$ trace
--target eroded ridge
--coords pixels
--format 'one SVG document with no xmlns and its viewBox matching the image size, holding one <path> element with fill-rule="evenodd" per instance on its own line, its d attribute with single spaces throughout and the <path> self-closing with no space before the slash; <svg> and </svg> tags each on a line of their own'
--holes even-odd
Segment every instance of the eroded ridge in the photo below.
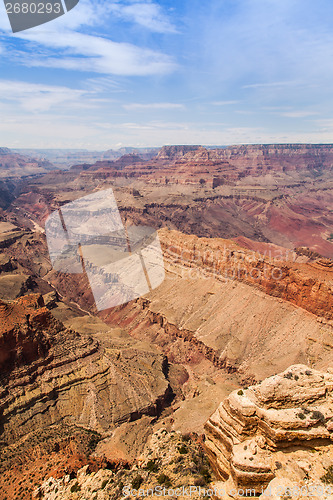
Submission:
<svg viewBox="0 0 333 500">
<path fill-rule="evenodd" d="M 226 479 L 231 476 L 238 488 L 252 487 L 259 493 L 274 479 L 276 472 L 275 461 L 279 452 L 290 453 L 298 448 L 312 449 L 316 444 L 330 446 L 333 434 L 333 374 L 329 372 L 321 372 L 302 365 L 293 365 L 285 371 L 266 379 L 260 384 L 232 392 L 221 404 L 205 425 L 206 437 L 206 449 L 213 467 L 220 478 Z"/>
</svg>

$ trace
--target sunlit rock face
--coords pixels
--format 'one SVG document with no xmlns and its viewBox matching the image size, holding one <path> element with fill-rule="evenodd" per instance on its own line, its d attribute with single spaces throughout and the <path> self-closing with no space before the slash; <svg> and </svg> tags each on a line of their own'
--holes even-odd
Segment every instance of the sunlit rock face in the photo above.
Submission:
<svg viewBox="0 0 333 500">
<path fill-rule="evenodd" d="M 251 487 L 261 492 L 275 476 L 277 454 L 281 452 L 285 454 L 303 448 L 308 450 L 318 444 L 329 446 L 333 435 L 333 374 L 326 372 L 321 372 L 302 365 L 293 365 L 285 371 L 266 379 L 260 384 L 232 392 L 221 404 L 205 425 L 206 437 L 205 445 L 212 464 L 218 476 L 226 479 L 231 475 L 238 488 Z"/>
<path fill-rule="evenodd" d="M 162 409 L 169 395 L 169 384 L 166 378 L 166 359 L 151 346 L 134 340 L 122 332 L 96 328 L 94 335 L 81 334 L 76 331 L 64 327 L 44 305 L 43 298 L 39 295 L 28 295 L 10 303 L 0 302 L 1 329 L 0 338 L 0 365 L 2 380 L 0 395 L 1 440 L 9 444 L 20 437 L 37 428 L 44 428 L 55 423 L 76 424 L 102 433 L 118 423 L 134 419 L 144 414 L 155 415 Z"/>
</svg>

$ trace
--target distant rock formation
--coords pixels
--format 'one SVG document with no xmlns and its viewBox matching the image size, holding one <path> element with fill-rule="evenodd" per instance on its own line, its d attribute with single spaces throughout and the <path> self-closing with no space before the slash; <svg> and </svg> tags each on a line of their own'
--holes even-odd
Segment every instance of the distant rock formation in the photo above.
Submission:
<svg viewBox="0 0 333 500">
<path fill-rule="evenodd" d="M 35 428 L 44 428 L 56 423 L 74 424 L 103 433 L 118 423 L 135 419 L 144 414 L 157 415 L 165 404 L 170 393 L 169 383 L 166 378 L 166 358 L 149 345 L 135 341 L 122 332 L 108 331 L 92 335 L 82 334 L 64 327 L 44 305 L 43 298 L 37 294 L 22 297 L 11 303 L 0 302 L 0 363 L 1 379 L 0 402 L 0 440 L 8 445 Z"/>
<path fill-rule="evenodd" d="M 236 170 L 237 177 L 241 172 L 241 176 L 258 175 L 264 175 L 268 173 L 286 173 L 296 171 L 307 170 L 314 175 L 320 175 L 323 170 L 331 171 L 333 167 L 333 146 L 330 144 L 269 144 L 267 145 L 235 145 L 222 148 L 207 149 L 201 146 L 163 146 L 157 155 L 157 159 L 162 160 L 181 160 L 186 159 L 189 163 L 195 161 L 220 163 L 225 165 L 229 164 L 230 170 L 227 175 L 232 175 L 232 171 Z"/>
<path fill-rule="evenodd" d="M 260 384 L 232 392 L 221 404 L 205 425 L 206 437 L 205 446 L 213 467 L 219 477 L 226 479 L 231 475 L 238 488 L 254 488 L 259 494 L 275 476 L 276 465 L 275 460 L 278 452 L 289 453 L 298 448 L 308 449 L 320 445 L 328 445 L 333 439 L 333 374 L 311 369 L 304 365 L 293 365 L 282 373 L 268 378 Z"/>
<path fill-rule="evenodd" d="M 0 148 L 0 178 L 5 179 L 20 178 L 38 174 L 42 174 L 54 169 L 54 165 L 44 158 L 45 159 L 35 159 L 15 152 L 7 148 Z"/>
<path fill-rule="evenodd" d="M 157 155 L 157 159 L 163 160 L 168 159 L 182 158 L 183 157 L 188 153 L 192 153 L 196 154 L 196 152 L 200 149 L 205 149 L 201 147 L 203 146 L 196 145 L 192 146 L 188 145 L 172 145 L 168 146 L 163 146 L 160 150 Z"/>
</svg>

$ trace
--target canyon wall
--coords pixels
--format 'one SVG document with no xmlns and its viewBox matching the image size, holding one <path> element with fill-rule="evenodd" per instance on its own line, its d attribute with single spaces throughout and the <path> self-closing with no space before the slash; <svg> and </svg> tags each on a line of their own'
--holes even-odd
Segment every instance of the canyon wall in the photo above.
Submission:
<svg viewBox="0 0 333 500">
<path fill-rule="evenodd" d="M 328 259 L 319 259 L 313 264 L 293 262 L 294 254 L 290 251 L 281 249 L 272 256 L 268 244 L 262 253 L 250 251 L 238 245 L 226 240 L 220 239 L 199 238 L 193 235 L 185 235 L 175 231 L 160 230 L 159 234 L 161 238 L 162 246 L 166 253 L 167 257 L 185 267 L 192 268 L 196 267 L 218 278 L 228 278 L 254 286 L 267 294 L 290 302 L 316 315 L 329 320 L 333 320 L 333 262 Z"/>
<path fill-rule="evenodd" d="M 160 230 L 159 234 L 165 255 L 166 278 L 162 284 L 146 296 L 128 304 L 99 313 L 111 325 L 121 324 L 134 338 L 142 338 L 160 344 L 171 362 L 179 360 L 179 339 L 193 346 L 218 367 L 222 367 L 231 372 L 237 371 L 245 380 L 259 380 L 284 369 L 291 364 L 304 363 L 320 368 L 326 368 L 333 360 L 332 327 L 332 287 L 330 283 L 331 268 L 317 263 L 317 268 L 309 265 L 269 259 L 249 251 L 232 242 L 184 235 L 174 231 Z"/>
<path fill-rule="evenodd" d="M 135 341 L 121 331 L 112 331 L 102 323 L 99 330 L 95 325 L 94 334 L 81 333 L 65 327 L 60 321 L 55 318 L 45 306 L 41 295 L 27 295 L 11 303 L 0 302 L 1 327 L 0 346 L 1 390 L 0 394 L 1 434 L 2 443 L 10 444 L 20 437 L 37 428 L 44 428 L 54 424 L 74 424 L 103 433 L 116 424 L 134 419 L 144 414 L 157 415 L 166 403 L 170 394 L 170 388 L 166 376 L 167 370 L 166 359 L 151 346 Z"/>
</svg>

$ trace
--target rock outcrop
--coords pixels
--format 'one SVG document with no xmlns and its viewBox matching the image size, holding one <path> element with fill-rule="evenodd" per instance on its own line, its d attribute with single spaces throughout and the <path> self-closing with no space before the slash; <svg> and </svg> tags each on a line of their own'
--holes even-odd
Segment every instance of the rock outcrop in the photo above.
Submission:
<svg viewBox="0 0 333 500">
<path fill-rule="evenodd" d="M 205 446 L 213 467 L 219 477 L 226 479 L 231 475 L 238 488 L 254 488 L 259 494 L 275 476 L 276 466 L 275 462 L 278 452 L 289 453 L 298 448 L 311 449 L 317 445 L 329 445 L 333 439 L 333 373 L 318 372 L 303 365 L 294 365 L 282 373 L 268 378 L 260 384 L 232 392 L 221 404 L 205 425 L 206 437 Z"/>
<path fill-rule="evenodd" d="M 197 436 L 184 435 L 173 431 L 169 432 L 164 428 L 155 431 L 139 459 L 130 464 L 113 464 L 107 469 L 101 469 L 94 473 L 87 465 L 71 476 L 68 474 L 61 478 L 51 477 L 43 482 L 33 493 L 33 498 L 42 500 L 98 500 L 118 500 L 122 498 L 127 500 L 146 497 L 155 500 L 162 498 L 185 500 L 190 497 L 194 500 L 199 500 L 206 497 L 204 491 L 208 491 L 212 472 Z"/>
<path fill-rule="evenodd" d="M 201 146 L 163 146 L 157 156 L 158 159 L 165 160 L 186 160 L 187 162 L 198 161 L 225 162 L 236 170 L 236 176 L 263 175 L 270 173 L 286 173 L 302 171 L 306 171 L 317 174 L 323 170 L 332 171 L 333 147 L 329 144 L 270 144 L 266 145 L 239 145 L 229 146 L 224 148 L 208 149 Z M 231 175 L 231 171 L 227 173 Z"/>
<path fill-rule="evenodd" d="M 164 229 L 158 232 L 164 251 L 166 274 L 164 282 L 147 296 L 129 304 L 100 313 L 112 325 L 121 325 L 136 338 L 145 339 L 160 344 L 170 361 L 184 362 L 180 359 L 180 342 L 184 341 L 214 363 L 216 367 L 223 367 L 229 372 L 236 372 L 252 383 L 285 369 L 292 364 L 304 363 L 319 369 L 325 369 L 333 363 L 332 336 L 332 319 L 333 295 L 329 277 L 333 272 L 304 263 L 293 262 L 293 253 L 278 256 L 250 251 L 228 240 L 200 238 Z"/>
<path fill-rule="evenodd" d="M 168 231 L 164 229 L 159 232 L 162 245 L 167 254 L 167 258 L 171 258 L 185 267 L 192 268 L 198 267 L 220 278 L 231 279 L 255 286 L 269 295 L 283 299 L 329 320 L 333 320 L 333 273 L 332 260 L 327 259 L 323 265 L 324 259 L 319 260 L 317 265 L 298 264 L 293 261 L 293 252 L 281 248 L 280 254 L 273 255 L 268 244 L 262 253 L 248 250 L 230 241 L 217 238 L 215 239 L 199 238 L 193 235 L 184 235 L 175 231 Z"/>
<path fill-rule="evenodd" d="M 45 306 L 40 295 L 25 296 L 10 304 L 1 302 L 0 307 L 1 324 L 0 345 L 0 363 L 1 375 L 0 408 L 1 438 L 2 443 L 9 444 L 36 428 L 44 428 L 53 424 L 74 424 L 102 433 L 122 422 L 132 420 L 144 414 L 157 415 L 167 401 L 170 391 L 166 375 L 167 369 L 165 357 L 146 344 L 135 341 L 119 330 L 111 330 L 104 325 L 104 329 L 96 325 L 94 335 L 83 334 L 66 327 L 58 321 Z"/>
<path fill-rule="evenodd" d="M 189 145 L 171 145 L 169 146 L 163 146 L 158 153 L 156 158 L 162 160 L 171 160 L 183 158 L 186 155 L 190 154 L 191 156 L 197 154 L 198 150 L 203 150 L 202 146 L 196 145 L 191 146 Z"/>
</svg>

